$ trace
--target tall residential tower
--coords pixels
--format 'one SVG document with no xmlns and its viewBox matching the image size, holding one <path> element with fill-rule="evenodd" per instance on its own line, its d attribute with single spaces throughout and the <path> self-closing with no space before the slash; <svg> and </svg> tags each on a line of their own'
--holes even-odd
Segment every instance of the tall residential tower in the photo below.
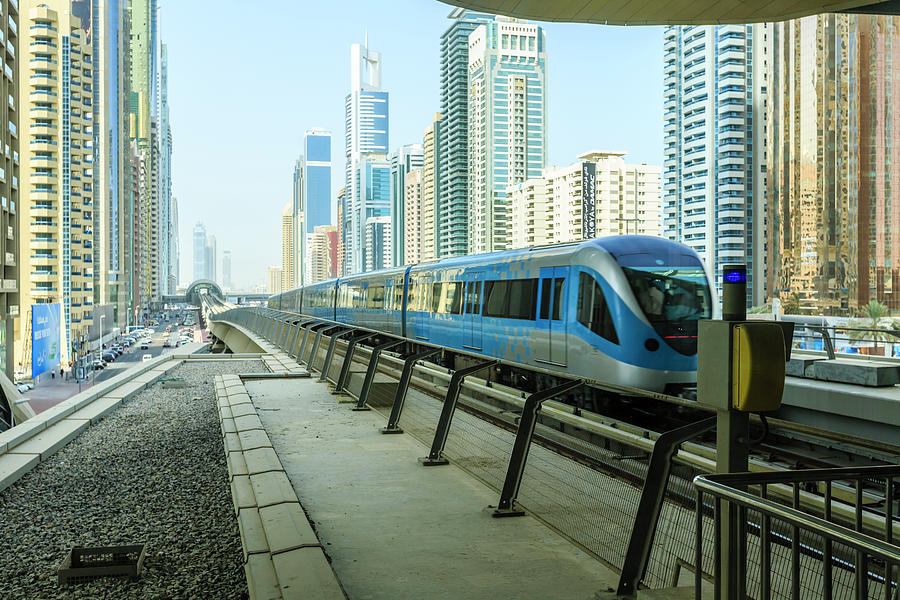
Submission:
<svg viewBox="0 0 900 600">
<path fill-rule="evenodd" d="M 722 265 L 745 262 L 748 266 L 747 301 L 756 306 L 764 303 L 765 241 L 765 94 L 764 25 L 671 26 L 664 29 L 664 109 L 663 236 L 685 244 L 697 251 L 717 282 L 721 282 Z"/>
<path fill-rule="evenodd" d="M 507 187 L 540 175 L 546 163 L 547 149 L 546 62 L 547 58 L 544 32 L 540 26 L 518 20 L 498 17 L 492 21 L 478 26 L 469 36 L 468 64 L 469 70 L 468 123 L 469 128 L 468 151 L 468 219 L 469 253 L 473 254 L 506 249 L 509 243 L 509 212 Z"/>
</svg>

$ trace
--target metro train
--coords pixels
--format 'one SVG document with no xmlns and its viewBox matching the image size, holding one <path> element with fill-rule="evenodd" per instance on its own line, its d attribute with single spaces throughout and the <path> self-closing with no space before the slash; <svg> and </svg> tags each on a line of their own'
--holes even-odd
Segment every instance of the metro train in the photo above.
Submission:
<svg viewBox="0 0 900 600">
<path fill-rule="evenodd" d="M 657 237 L 620 235 L 579 242 L 443 259 L 428 263 L 357 274 L 297 288 L 270 297 L 268 307 L 359 326 L 467 352 L 558 372 L 653 391 L 675 392 L 696 383 L 698 320 L 721 317 L 715 288 L 698 255 L 687 246 Z"/>
</svg>

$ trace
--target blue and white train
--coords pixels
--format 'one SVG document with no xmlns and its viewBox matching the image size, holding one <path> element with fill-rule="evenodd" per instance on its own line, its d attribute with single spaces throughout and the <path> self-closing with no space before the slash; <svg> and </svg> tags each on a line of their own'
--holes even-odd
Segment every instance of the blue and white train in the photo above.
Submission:
<svg viewBox="0 0 900 600">
<path fill-rule="evenodd" d="M 689 247 L 660 238 L 630 235 L 605 237 L 582 242 L 445 259 L 434 262 L 353 275 L 297 288 L 271 297 L 269 307 L 364 327 L 446 347 L 564 373 L 652 391 L 673 391 L 696 382 L 698 320 L 720 317 L 715 289 L 697 254 Z"/>
</svg>

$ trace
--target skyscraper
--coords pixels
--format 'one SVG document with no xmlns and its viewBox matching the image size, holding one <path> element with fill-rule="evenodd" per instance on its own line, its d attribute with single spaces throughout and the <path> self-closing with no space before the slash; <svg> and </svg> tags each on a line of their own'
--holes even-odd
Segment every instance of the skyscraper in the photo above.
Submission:
<svg viewBox="0 0 900 600">
<path fill-rule="evenodd" d="M 331 220 L 331 133 L 321 129 L 313 129 L 305 133 L 303 140 L 303 166 L 301 204 L 300 210 L 303 216 L 303 230 L 298 230 L 300 254 L 302 262 L 299 269 L 300 279 L 296 285 L 304 285 L 310 277 L 311 267 L 308 259 L 309 247 L 308 239 L 314 232 L 316 227 L 330 224 Z"/>
<path fill-rule="evenodd" d="M 853 316 L 872 299 L 900 309 L 900 204 L 897 193 L 900 177 L 900 17 L 826 14 L 768 25 L 768 109 L 767 128 L 769 225 L 767 275 L 769 294 L 785 303 L 798 298 L 800 307 L 813 313 Z"/>
<path fill-rule="evenodd" d="M 423 137 L 424 156 L 423 163 L 422 198 L 422 257 L 427 261 L 441 256 L 439 223 L 440 219 L 438 199 L 440 182 L 439 159 L 439 140 L 442 116 L 440 113 L 434 113 L 432 123 L 425 129 Z"/>
<path fill-rule="evenodd" d="M 206 253 L 206 242 L 207 236 L 205 227 L 200 221 L 193 227 L 193 280 L 196 281 L 206 279 L 210 279 L 206 267 L 207 254 Z"/>
<path fill-rule="evenodd" d="M 370 217 L 366 220 L 364 237 L 365 241 L 364 259 L 366 272 L 390 267 L 391 258 L 389 244 L 391 223 L 390 216 L 382 216 Z"/>
<path fill-rule="evenodd" d="M 161 44 L 160 53 L 160 68 L 159 91 L 160 100 L 159 121 L 160 156 L 159 185 L 159 240 L 160 282 L 162 294 L 174 294 L 176 282 L 172 247 L 174 243 L 172 220 L 172 184 L 171 180 L 172 166 L 172 134 L 170 121 L 168 97 L 168 56 L 166 44 Z"/>
<path fill-rule="evenodd" d="M 424 159 L 424 150 L 421 144 L 403 145 L 391 154 L 391 182 L 390 186 L 391 200 L 391 238 L 392 262 L 394 266 L 405 265 L 404 234 L 406 219 L 405 207 L 406 181 L 411 169 L 422 168 Z"/>
<path fill-rule="evenodd" d="M 423 194 L 423 168 L 419 167 L 411 170 L 406 176 L 404 202 L 404 219 L 401 225 L 404 242 L 404 256 L 401 264 L 411 265 L 421 262 L 423 257 L 422 239 L 423 235 L 422 216 Z"/>
<path fill-rule="evenodd" d="M 277 266 L 270 266 L 267 271 L 267 281 L 266 292 L 272 294 L 277 294 L 282 292 L 282 268 Z"/>
<path fill-rule="evenodd" d="M 539 176 L 546 163 L 547 146 L 546 103 L 546 45 L 544 33 L 540 26 L 513 19 L 498 17 L 493 21 L 479 25 L 469 36 L 468 159 L 469 170 L 468 181 L 469 198 L 468 217 L 469 253 L 473 254 L 506 249 L 509 242 L 509 212 L 506 194 L 508 186 Z"/>
<path fill-rule="evenodd" d="M 439 233 L 441 256 L 464 256 L 468 250 L 468 112 L 469 34 L 481 24 L 493 21 L 493 15 L 483 14 L 456 8 L 448 15 L 453 24 L 442 34 L 440 45 L 441 75 L 441 94 L 440 111 L 443 117 L 439 138 L 439 171 L 441 175 L 438 195 Z"/>
<path fill-rule="evenodd" d="M 216 236 L 209 234 L 206 239 L 205 268 L 208 279 L 215 282 L 219 283 L 218 276 L 217 263 L 218 257 Z"/>
<path fill-rule="evenodd" d="M 223 250 L 222 267 L 222 287 L 226 289 L 232 289 L 233 286 L 232 281 L 232 256 L 230 250 Z"/>
<path fill-rule="evenodd" d="M 312 275 L 310 283 L 314 283 L 336 277 L 337 253 L 337 231 L 335 225 L 317 226 L 310 242 L 310 259 L 312 266 Z"/>
<path fill-rule="evenodd" d="M 381 54 L 369 49 L 367 45 L 352 44 L 351 49 L 351 86 L 345 102 L 345 150 L 346 162 L 345 173 L 346 189 L 343 208 L 344 230 L 344 274 L 350 274 L 361 271 L 365 268 L 365 221 L 372 216 L 390 216 L 390 164 L 387 158 L 388 146 L 388 93 L 381 90 Z"/>
<path fill-rule="evenodd" d="M 289 244 L 292 255 L 289 261 L 283 261 L 283 276 L 286 284 L 283 289 L 291 289 L 300 283 L 300 266 L 303 260 L 300 231 L 303 227 L 304 215 L 303 211 L 304 177 L 304 170 L 305 157 L 301 154 L 294 164 L 292 180 L 292 195 L 290 205 L 290 227 L 291 239 Z M 282 217 L 284 226 L 287 216 L 283 213 Z M 283 239 L 283 249 L 287 247 L 287 242 Z"/>
<path fill-rule="evenodd" d="M 748 301 L 755 306 L 764 302 L 765 169 L 764 146 L 765 65 L 764 56 L 764 27 L 760 25 L 666 27 L 664 31 L 664 99 L 663 236 L 693 247 L 720 286 L 722 265 L 745 262 L 748 266 Z"/>
<path fill-rule="evenodd" d="M 20 206 L 18 182 L 20 172 L 19 161 L 19 134 L 21 110 L 16 111 L 15 102 L 8 102 L 0 106 L 0 119 L 8 120 L 8 126 L 0 129 L 0 142 L 9 147 L 10 151 L 0 155 L 0 166 L 6 175 L 0 183 L 0 229 L 7 232 L 7 236 L 0 236 L 0 254 L 3 285 L 0 291 L 0 370 L 13 379 L 17 356 L 14 355 L 15 337 L 13 317 L 21 319 L 26 309 L 20 309 L 20 291 L 28 281 L 25 277 L 20 279 L 18 263 L 21 258 L 18 247 L 20 235 L 28 235 L 20 229 L 15 207 Z M 18 3 L 14 0 L 0 0 L 0 8 L 7 17 L 0 24 L 0 32 L 13 52 L 5 57 L 5 77 L 0 78 L 0 94 L 15 99 L 18 93 L 19 71 L 19 52 L 20 48 L 18 28 L 20 23 Z"/>
<path fill-rule="evenodd" d="M 282 289 L 288 290 L 297 287 L 294 277 L 295 271 L 295 262 L 298 257 L 295 247 L 296 235 L 294 219 L 293 202 L 288 202 L 285 206 L 282 213 Z"/>
<path fill-rule="evenodd" d="M 22 23 L 23 47 L 30 48 L 33 57 L 22 75 L 31 85 L 20 87 L 17 105 L 26 118 L 30 141 L 22 146 L 21 186 L 28 191 L 27 200 L 19 206 L 23 222 L 30 224 L 30 231 L 19 237 L 20 270 L 25 275 L 21 291 L 21 301 L 27 307 L 40 303 L 61 303 L 64 339 L 60 342 L 60 356 L 64 361 L 72 357 L 72 350 L 82 351 L 81 343 L 93 320 L 94 292 L 92 129 L 91 96 L 83 97 L 82 87 L 91 85 L 91 49 L 79 19 L 71 14 L 69 0 L 31 0 L 26 5 L 27 16 Z M 24 368 L 29 365 L 27 324 L 31 317 L 28 313 L 18 320 L 17 355 Z"/>
</svg>

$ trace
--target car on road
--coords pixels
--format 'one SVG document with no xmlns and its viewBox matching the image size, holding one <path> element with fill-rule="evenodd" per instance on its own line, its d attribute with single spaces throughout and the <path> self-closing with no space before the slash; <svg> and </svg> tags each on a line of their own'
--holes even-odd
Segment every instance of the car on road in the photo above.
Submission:
<svg viewBox="0 0 900 600">
<path fill-rule="evenodd" d="M 163 342 L 162 347 L 164 348 L 168 348 L 172 346 L 171 342 L 167 339 Z"/>
<path fill-rule="evenodd" d="M 33 389 L 35 386 L 31 383 L 25 382 L 21 382 L 16 384 L 17 390 L 21 393 L 25 393 Z"/>
<path fill-rule="evenodd" d="M 142 363 L 150 361 L 153 358 L 151 354 L 144 354 L 142 357 Z"/>
<path fill-rule="evenodd" d="M 101 360 L 96 360 L 91 363 L 92 370 L 100 370 L 104 368 L 105 368 L 106 364 Z"/>
<path fill-rule="evenodd" d="M 144 350 L 149 349 L 149 341 L 147 340 L 143 340 L 140 345 L 140 349 Z"/>
</svg>

